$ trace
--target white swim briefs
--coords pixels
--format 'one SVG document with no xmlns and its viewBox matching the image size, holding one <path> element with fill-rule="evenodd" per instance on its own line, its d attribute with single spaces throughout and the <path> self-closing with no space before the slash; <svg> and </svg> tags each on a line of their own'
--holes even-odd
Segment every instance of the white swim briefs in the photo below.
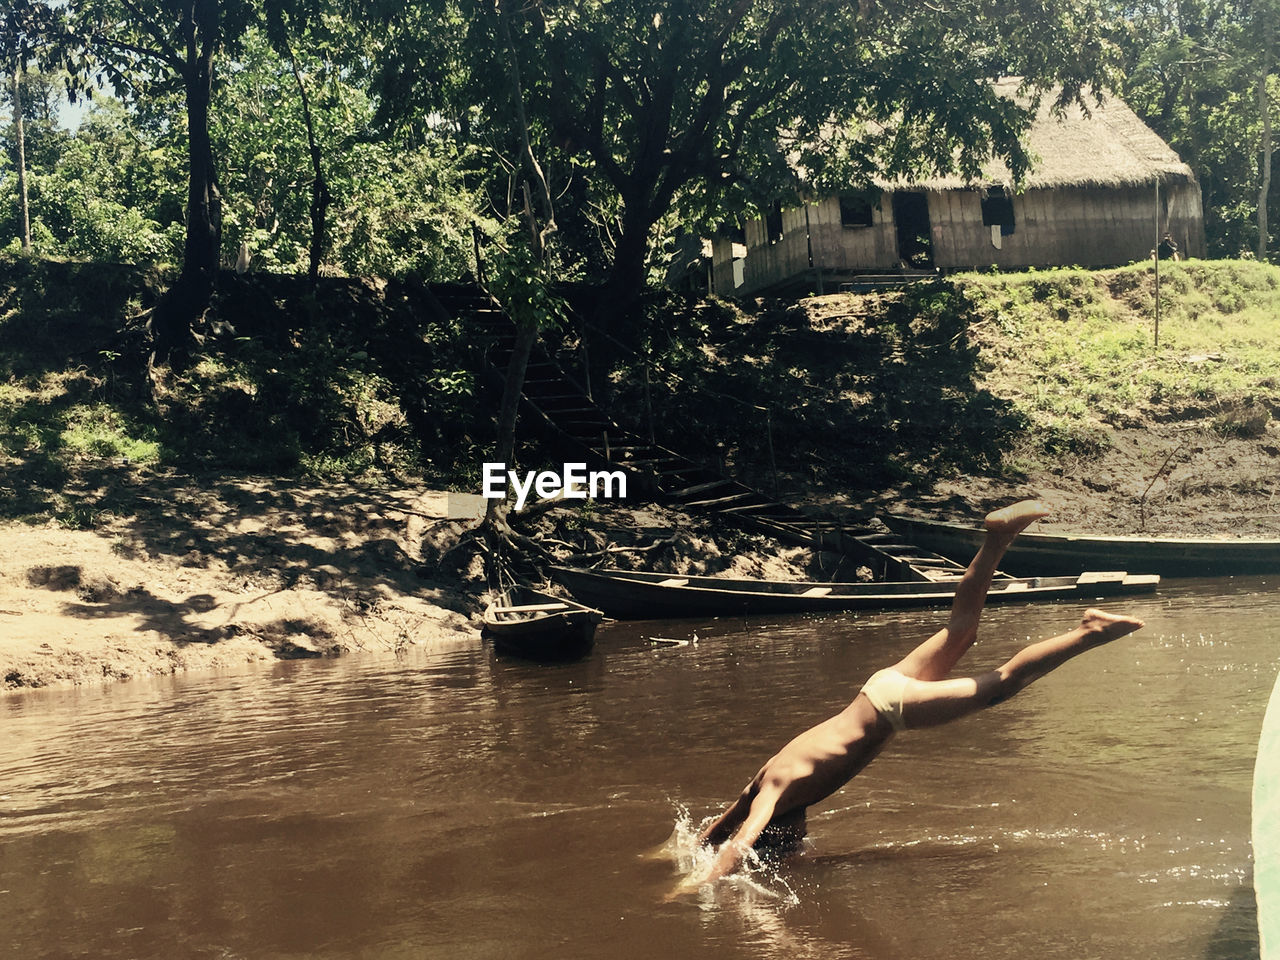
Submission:
<svg viewBox="0 0 1280 960">
<path fill-rule="evenodd" d="M 861 692 L 866 695 L 877 711 L 887 719 L 894 730 L 899 732 L 905 730 L 905 722 L 903 716 L 903 700 L 909 677 L 894 669 L 886 668 L 875 673 L 865 683 Z"/>
</svg>

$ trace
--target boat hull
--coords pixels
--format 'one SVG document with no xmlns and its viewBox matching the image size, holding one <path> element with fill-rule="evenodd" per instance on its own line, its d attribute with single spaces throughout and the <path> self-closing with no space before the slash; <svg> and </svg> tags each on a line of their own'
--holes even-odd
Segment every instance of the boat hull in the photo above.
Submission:
<svg viewBox="0 0 1280 960">
<path fill-rule="evenodd" d="M 1263 723 L 1255 766 L 1252 796 L 1252 842 L 1254 858 L 1254 884 L 1260 940 L 1260 960 L 1280 960 L 1280 678 L 1274 687 Z"/>
<path fill-rule="evenodd" d="M 503 655 L 542 661 L 554 661 L 578 659 L 587 655 L 593 647 L 596 628 L 603 618 L 602 612 L 568 600 L 531 593 L 521 599 L 539 601 L 525 606 L 491 605 L 484 613 L 484 635 L 492 641 L 496 652 Z M 531 607 L 553 607 L 561 609 L 531 609 Z"/>
<path fill-rule="evenodd" d="M 833 583 L 735 580 L 722 578 L 554 567 L 554 577 L 578 599 L 617 619 L 649 619 L 746 614 L 772 614 L 950 607 L 957 582 Z M 1085 599 L 1154 591 L 1160 578 L 1119 573 L 1091 573 L 1080 576 L 996 581 L 988 595 L 988 602 Z"/>
<path fill-rule="evenodd" d="M 1165 576 L 1186 577 L 1208 577 L 1280 571 L 1280 540 L 1231 540 L 1188 538 L 1109 537 L 1023 532 L 1008 549 L 1001 567 L 1011 574 L 1071 575 L 1098 568 L 1140 570 Z M 964 563 L 975 554 L 985 534 L 982 529 L 965 525 L 889 514 L 884 520 L 895 533 L 921 548 Z"/>
</svg>

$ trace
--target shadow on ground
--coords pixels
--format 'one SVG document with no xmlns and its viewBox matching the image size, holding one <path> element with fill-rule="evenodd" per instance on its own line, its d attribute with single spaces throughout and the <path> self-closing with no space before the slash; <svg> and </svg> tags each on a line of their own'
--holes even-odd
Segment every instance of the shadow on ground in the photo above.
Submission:
<svg viewBox="0 0 1280 960">
<path fill-rule="evenodd" d="M 802 484 L 819 480 L 869 492 L 901 482 L 926 487 L 941 476 L 997 470 L 1009 437 L 1026 426 L 1011 404 L 978 387 L 978 351 L 970 341 L 964 297 L 941 280 L 871 297 L 766 304 L 749 316 L 726 306 L 673 300 L 651 310 L 647 326 L 592 340 L 593 383 L 622 382 L 610 399 L 620 421 L 646 430 L 651 418 L 658 441 L 736 474 L 761 489 L 771 489 L 776 471 Z M 646 395 L 645 362 L 650 366 Z"/>
</svg>

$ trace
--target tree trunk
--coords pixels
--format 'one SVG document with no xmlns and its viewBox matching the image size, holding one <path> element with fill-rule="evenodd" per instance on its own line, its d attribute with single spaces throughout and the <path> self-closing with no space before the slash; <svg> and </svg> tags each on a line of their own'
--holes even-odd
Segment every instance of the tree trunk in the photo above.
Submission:
<svg viewBox="0 0 1280 960">
<path fill-rule="evenodd" d="M 504 464 L 504 469 L 512 469 L 514 459 L 516 426 L 528 361 L 539 332 L 535 323 L 525 323 L 518 327 L 512 354 L 507 367 L 503 393 L 496 424 L 497 438 L 496 462 Z M 505 501 L 492 499 L 487 502 L 486 524 L 502 523 L 505 512 Z"/>
<path fill-rule="evenodd" d="M 606 329 L 619 323 L 624 323 L 632 317 L 646 285 L 646 265 L 650 231 L 654 221 L 644 210 L 637 210 L 637 206 L 627 205 L 624 209 L 622 226 L 615 252 L 614 261 L 593 312 L 593 321 L 596 326 Z"/>
<path fill-rule="evenodd" d="M 188 47 L 197 53 L 188 61 L 184 77 L 188 123 L 189 190 L 183 267 L 179 278 L 157 304 L 152 323 L 156 354 L 159 359 L 182 362 L 189 344 L 193 325 L 208 310 L 214 295 L 221 251 L 222 213 L 209 127 L 214 58 L 216 52 L 218 17 L 216 0 L 196 0 L 194 26 L 188 40 Z"/>
<path fill-rule="evenodd" d="M 1259 260 L 1265 260 L 1268 255 L 1269 240 L 1268 209 L 1269 195 L 1272 167 L 1272 138 L 1268 91 L 1267 86 L 1267 63 L 1264 55 L 1264 64 L 1259 76 L 1258 87 L 1259 105 L 1262 121 L 1262 138 L 1261 183 L 1259 193 L 1257 216 L 1258 236 L 1257 255 Z"/>
<path fill-rule="evenodd" d="M 21 247 L 24 254 L 31 253 L 31 243 L 29 209 L 25 161 L 25 138 L 20 87 L 21 65 L 16 62 L 12 74 L 12 104 L 14 117 L 17 158 L 17 171 L 19 202 L 19 215 L 21 234 Z"/>
<path fill-rule="evenodd" d="M 308 275 L 313 288 L 318 280 L 318 273 L 327 245 L 327 212 L 332 199 L 323 171 L 321 151 L 315 133 L 308 95 L 296 59 L 286 42 L 286 49 L 300 95 L 313 173 L 312 196 L 310 210 L 312 233 L 309 251 L 309 266 Z"/>
<path fill-rule="evenodd" d="M 203 57 L 186 83 L 188 126 L 189 180 L 187 229 L 184 256 L 184 270 L 216 275 L 220 262 L 222 220 L 221 199 L 218 187 L 209 129 L 209 114 L 212 80 L 212 63 L 208 57 Z"/>
<path fill-rule="evenodd" d="M 543 207 L 544 225 L 539 229 L 527 181 L 523 184 L 525 216 L 529 225 L 536 270 L 542 270 L 545 263 L 545 244 L 547 237 L 555 231 L 554 205 L 546 179 L 532 148 L 524 105 L 524 94 L 517 51 L 512 33 L 506 0 L 495 0 L 494 11 L 506 50 L 508 73 L 521 141 L 524 162 L 537 185 Z M 541 330 L 536 317 L 520 317 L 512 354 L 508 364 L 497 424 L 497 461 L 511 468 L 514 458 L 517 417 L 529 358 Z M 504 568 L 503 545 L 512 541 L 511 531 L 506 519 L 506 500 L 489 500 L 481 527 L 488 547 L 487 562 L 490 583 L 502 586 L 507 572 Z"/>
</svg>

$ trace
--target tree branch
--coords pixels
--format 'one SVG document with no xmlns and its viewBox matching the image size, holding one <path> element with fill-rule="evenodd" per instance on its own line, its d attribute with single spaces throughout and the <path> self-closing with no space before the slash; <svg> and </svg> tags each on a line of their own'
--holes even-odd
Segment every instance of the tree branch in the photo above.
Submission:
<svg viewBox="0 0 1280 960">
<path fill-rule="evenodd" d="M 158 45 L 163 55 L 156 58 L 167 62 L 176 69 L 181 69 L 183 61 L 164 33 L 159 30 L 153 18 L 147 17 L 136 5 L 132 0 L 120 0 L 121 4 L 133 15 L 136 21 L 141 27 Z"/>
</svg>

